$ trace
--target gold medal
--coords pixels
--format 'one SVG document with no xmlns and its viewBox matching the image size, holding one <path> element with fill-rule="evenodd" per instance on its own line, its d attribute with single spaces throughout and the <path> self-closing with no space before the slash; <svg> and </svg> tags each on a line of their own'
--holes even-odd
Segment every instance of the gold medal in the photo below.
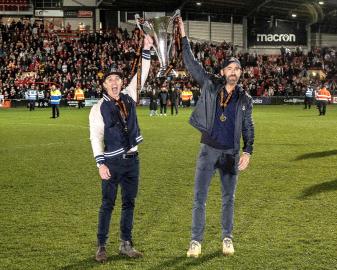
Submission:
<svg viewBox="0 0 337 270">
<path fill-rule="evenodd" d="M 230 101 L 231 97 L 232 97 L 233 91 L 229 92 L 227 97 L 225 101 L 224 100 L 224 91 L 226 90 L 222 89 L 220 93 L 220 105 L 223 111 L 220 117 L 219 118 L 221 122 L 225 122 L 227 118 L 224 114 L 224 111 L 227 106 L 229 101 Z"/>
<path fill-rule="evenodd" d="M 221 122 L 225 122 L 227 118 L 223 113 L 222 113 L 220 117 L 220 120 Z"/>
</svg>

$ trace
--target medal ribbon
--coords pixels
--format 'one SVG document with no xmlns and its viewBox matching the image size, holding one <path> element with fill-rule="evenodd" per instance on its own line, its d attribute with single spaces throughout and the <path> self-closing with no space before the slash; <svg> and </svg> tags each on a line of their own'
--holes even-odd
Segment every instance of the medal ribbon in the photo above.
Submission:
<svg viewBox="0 0 337 270">
<path fill-rule="evenodd" d="M 232 96 L 233 92 L 233 91 L 230 92 L 227 97 L 225 101 L 224 100 L 224 89 L 223 89 L 220 94 L 220 105 L 223 109 L 223 110 L 227 107 L 228 103 L 230 100 Z"/>
<path fill-rule="evenodd" d="M 222 122 L 226 121 L 227 117 L 224 115 L 224 111 L 228 104 L 232 96 L 233 92 L 233 91 L 230 92 L 227 97 L 225 101 L 224 100 L 224 89 L 225 91 L 224 87 L 221 91 L 220 96 L 220 105 L 222 108 L 222 113 L 220 117 L 220 121 Z"/>
</svg>

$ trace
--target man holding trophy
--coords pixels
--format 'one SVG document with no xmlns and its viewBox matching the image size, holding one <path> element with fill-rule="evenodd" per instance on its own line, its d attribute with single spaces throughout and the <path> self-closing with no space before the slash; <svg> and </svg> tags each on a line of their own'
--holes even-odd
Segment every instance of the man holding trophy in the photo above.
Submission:
<svg viewBox="0 0 337 270">
<path fill-rule="evenodd" d="M 92 107 L 89 117 L 90 131 L 90 138 L 93 152 L 97 165 L 101 180 L 102 196 L 102 203 L 99 211 L 97 241 L 98 247 L 95 258 L 99 262 L 103 262 L 107 261 L 106 245 L 108 237 L 112 211 L 114 207 L 117 194 L 118 186 L 121 186 L 122 202 L 122 208 L 120 224 L 120 245 L 119 250 L 120 254 L 130 257 L 140 257 L 143 255 L 133 247 L 132 237 L 133 219 L 136 195 L 138 190 L 139 172 L 139 161 L 138 157 L 137 146 L 143 139 L 139 127 L 136 113 L 137 93 L 137 74 L 133 77 L 129 85 L 122 92 L 123 78 L 123 73 L 119 70 L 111 70 L 105 74 L 103 85 L 105 92 L 102 99 Z M 145 35 L 142 54 L 141 79 L 141 86 L 143 86 L 147 78 L 150 67 L 150 50 L 153 44 L 151 36 Z"/>
<path fill-rule="evenodd" d="M 196 167 L 193 208 L 192 213 L 192 233 L 190 245 L 187 253 L 187 257 L 198 257 L 201 253 L 201 244 L 204 235 L 205 221 L 205 208 L 209 185 L 215 169 L 219 170 L 222 189 L 222 251 L 225 256 L 234 254 L 234 248 L 232 238 L 234 207 L 234 197 L 238 176 L 238 171 L 247 169 L 253 149 L 254 137 L 254 127 L 252 119 L 252 98 L 237 84 L 242 73 L 240 61 L 233 57 L 226 60 L 221 67 L 220 77 L 207 73 L 194 57 L 190 47 L 189 41 L 186 36 L 182 19 L 178 17 L 178 22 L 182 38 L 182 53 L 185 66 L 192 76 L 201 87 L 201 95 L 195 109 L 190 118 L 190 124 L 201 132 L 201 148 Z M 243 151 L 240 156 L 240 141 L 242 135 L 243 141 Z"/>
</svg>

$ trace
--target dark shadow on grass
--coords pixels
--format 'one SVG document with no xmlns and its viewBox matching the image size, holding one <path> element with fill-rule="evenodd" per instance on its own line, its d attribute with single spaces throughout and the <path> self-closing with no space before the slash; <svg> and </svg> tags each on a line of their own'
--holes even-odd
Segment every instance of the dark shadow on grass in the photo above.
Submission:
<svg viewBox="0 0 337 270">
<path fill-rule="evenodd" d="M 101 264 L 95 261 L 94 257 L 90 257 L 90 258 L 80 261 L 76 262 L 76 263 L 65 266 L 60 268 L 60 270 L 67 270 L 86 269 L 91 269 L 96 268 L 99 264 L 100 266 Z M 130 258 L 123 256 L 116 254 L 118 255 L 115 255 L 109 256 L 107 262 L 103 264 L 102 265 L 110 265 L 108 264 L 117 261 L 136 261 L 140 259 L 134 258 Z"/>
<path fill-rule="evenodd" d="M 319 184 L 314 185 L 303 190 L 302 195 L 298 197 L 300 198 L 298 199 L 305 199 L 305 198 L 313 196 L 320 193 L 332 191 L 336 191 L 337 189 L 337 179 L 332 181 L 326 182 Z"/>
<path fill-rule="evenodd" d="M 288 147 L 289 146 L 293 146 L 297 147 L 298 146 L 303 146 L 308 144 L 302 143 L 275 143 L 271 142 L 273 143 L 259 143 L 259 145 L 268 146 L 284 146 Z"/>
<path fill-rule="evenodd" d="M 161 263 L 151 267 L 147 269 L 149 270 L 157 270 L 167 268 L 171 268 L 177 270 L 183 270 L 191 268 L 193 269 L 194 267 L 199 266 L 204 263 L 220 256 L 223 256 L 220 250 L 215 252 L 209 254 L 203 255 L 202 255 L 198 258 L 187 258 L 186 255 L 184 256 L 175 257 L 167 260 L 165 260 Z"/>
<path fill-rule="evenodd" d="M 317 152 L 309 153 L 298 156 L 295 160 L 295 161 L 308 159 L 319 158 L 330 156 L 337 155 L 337 150 L 330 150 L 332 151 L 327 151 Z"/>
</svg>

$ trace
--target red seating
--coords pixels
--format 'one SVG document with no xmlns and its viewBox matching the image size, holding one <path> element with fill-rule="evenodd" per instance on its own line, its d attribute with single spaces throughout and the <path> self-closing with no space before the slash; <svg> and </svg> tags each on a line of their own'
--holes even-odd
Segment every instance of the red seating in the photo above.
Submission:
<svg viewBox="0 0 337 270">
<path fill-rule="evenodd" d="M 0 10 L 7 11 L 17 11 L 28 10 L 29 6 L 29 0 L 0 0 Z"/>
</svg>

